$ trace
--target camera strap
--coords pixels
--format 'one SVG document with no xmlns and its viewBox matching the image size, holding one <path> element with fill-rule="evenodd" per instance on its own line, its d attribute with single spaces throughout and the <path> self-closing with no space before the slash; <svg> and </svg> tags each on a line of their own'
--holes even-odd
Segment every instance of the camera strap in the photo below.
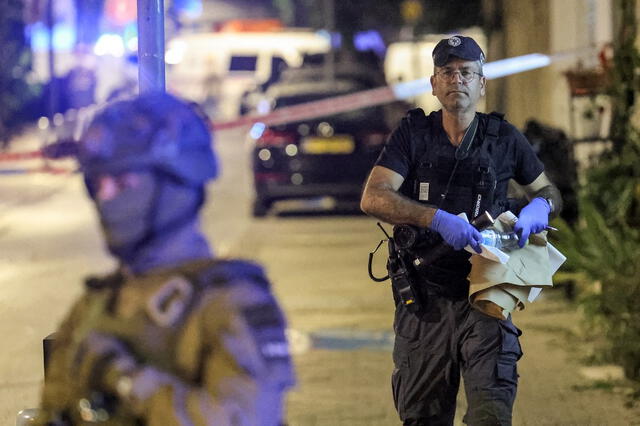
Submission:
<svg viewBox="0 0 640 426">
<path fill-rule="evenodd" d="M 466 159 L 468 156 L 471 146 L 476 134 L 479 120 L 477 114 L 476 114 L 466 131 L 460 144 L 457 148 L 455 154 L 455 162 L 444 191 L 441 195 L 437 208 L 440 209 L 447 195 L 454 176 L 460 161 Z"/>
</svg>

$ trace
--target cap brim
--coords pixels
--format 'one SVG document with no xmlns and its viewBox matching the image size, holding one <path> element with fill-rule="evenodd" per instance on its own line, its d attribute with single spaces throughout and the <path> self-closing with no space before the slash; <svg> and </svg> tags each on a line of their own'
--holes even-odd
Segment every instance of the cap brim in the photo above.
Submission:
<svg viewBox="0 0 640 426">
<path fill-rule="evenodd" d="M 444 66 L 445 65 L 449 62 L 450 62 L 451 58 L 456 58 L 469 61 L 479 61 L 479 59 L 475 57 L 470 57 L 462 55 L 450 53 L 445 54 L 439 55 L 438 54 L 438 58 L 434 57 L 434 65 L 440 67 Z"/>
</svg>

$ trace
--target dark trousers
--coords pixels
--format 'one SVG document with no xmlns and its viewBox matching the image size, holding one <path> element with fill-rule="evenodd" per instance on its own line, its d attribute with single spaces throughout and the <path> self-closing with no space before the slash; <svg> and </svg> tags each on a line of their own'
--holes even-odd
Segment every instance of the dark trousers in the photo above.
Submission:
<svg viewBox="0 0 640 426">
<path fill-rule="evenodd" d="M 466 299 L 452 299 L 442 296 L 431 295 L 428 305 L 417 313 L 410 313 L 401 304 L 396 306 L 394 329 L 396 334 L 393 357 L 395 367 L 392 378 L 392 388 L 396 408 L 404 425 L 453 425 L 456 403 L 461 374 L 464 380 L 468 409 L 463 421 L 470 425 L 510 425 L 517 386 L 517 376 L 516 362 L 522 355 L 518 337 L 521 333 L 510 320 L 499 320 L 488 316 L 472 308 Z"/>
</svg>

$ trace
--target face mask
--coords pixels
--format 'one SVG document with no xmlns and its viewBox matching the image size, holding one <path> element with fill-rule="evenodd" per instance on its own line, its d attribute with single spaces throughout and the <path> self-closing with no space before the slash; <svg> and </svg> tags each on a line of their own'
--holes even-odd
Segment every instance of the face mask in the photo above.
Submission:
<svg viewBox="0 0 640 426">
<path fill-rule="evenodd" d="M 116 195 L 106 200 L 95 199 L 102 227 L 109 250 L 116 256 L 122 259 L 126 259 L 131 256 L 141 242 L 148 237 L 151 231 L 151 216 L 157 189 L 157 184 L 151 172 L 137 172 L 135 185 L 119 187 Z"/>
</svg>

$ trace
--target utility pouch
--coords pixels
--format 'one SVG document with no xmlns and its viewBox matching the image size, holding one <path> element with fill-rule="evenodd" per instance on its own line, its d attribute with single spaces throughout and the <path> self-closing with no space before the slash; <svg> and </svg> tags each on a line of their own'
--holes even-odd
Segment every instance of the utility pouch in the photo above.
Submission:
<svg viewBox="0 0 640 426">
<path fill-rule="evenodd" d="M 412 278 L 409 270 L 406 266 L 401 254 L 394 250 L 394 253 L 390 253 L 389 259 L 387 263 L 387 268 L 394 293 L 399 299 L 399 303 L 400 303 L 411 312 L 415 312 L 419 310 L 421 305 L 417 292 L 416 292 L 412 283 Z"/>
<path fill-rule="evenodd" d="M 394 237 L 389 236 L 383 227 L 378 222 L 378 225 L 387 238 L 388 246 L 388 259 L 386 265 L 388 274 L 383 277 L 378 277 L 374 275 L 372 269 L 373 257 L 385 240 L 380 241 L 380 242 L 374 251 L 369 253 L 368 271 L 371 279 L 377 282 L 383 282 L 390 278 L 391 281 L 393 294 L 396 305 L 400 303 L 412 313 L 418 311 L 421 307 L 421 302 L 426 302 L 420 300 L 419 296 L 414 287 L 415 271 L 412 267 L 410 270 L 405 261 L 408 253 L 397 245 Z M 409 228 L 408 231 L 413 231 Z"/>
</svg>

